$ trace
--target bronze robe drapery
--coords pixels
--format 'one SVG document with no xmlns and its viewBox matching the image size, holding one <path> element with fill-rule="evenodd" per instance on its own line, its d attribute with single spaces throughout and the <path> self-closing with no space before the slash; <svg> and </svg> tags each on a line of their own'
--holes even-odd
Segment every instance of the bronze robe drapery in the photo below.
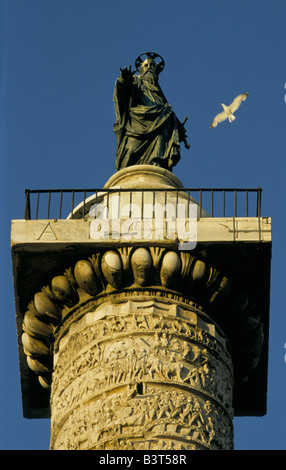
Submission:
<svg viewBox="0 0 286 470">
<path fill-rule="evenodd" d="M 132 82 L 125 82 L 120 78 L 116 81 L 114 93 L 114 98 L 116 117 L 116 121 L 114 125 L 114 130 L 117 139 L 116 166 L 117 170 L 133 165 L 144 164 L 154 164 L 171 171 L 180 159 L 180 144 L 184 130 L 183 126 L 176 117 L 171 107 L 168 103 L 159 85 L 154 85 L 147 81 L 141 79 L 137 76 L 132 76 Z"/>
</svg>

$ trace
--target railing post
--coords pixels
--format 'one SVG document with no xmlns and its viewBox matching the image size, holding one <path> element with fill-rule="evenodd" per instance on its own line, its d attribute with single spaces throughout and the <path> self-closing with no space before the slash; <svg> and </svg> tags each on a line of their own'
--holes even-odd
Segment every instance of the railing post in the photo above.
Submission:
<svg viewBox="0 0 286 470">
<path fill-rule="evenodd" d="M 260 218 L 261 216 L 261 196 L 262 188 L 260 187 L 258 188 L 257 189 L 257 217 Z"/>
<path fill-rule="evenodd" d="M 51 218 L 50 217 L 50 207 L 51 195 L 51 191 L 49 191 L 48 196 L 48 204 L 47 215 L 47 219 Z"/>
<path fill-rule="evenodd" d="M 25 192 L 25 209 L 24 216 L 25 220 L 31 220 L 30 202 L 30 193 L 29 189 L 26 189 Z"/>
<path fill-rule="evenodd" d="M 73 218 L 74 203 L 74 190 L 72 190 L 72 207 L 71 214 L 71 218 Z"/>
<path fill-rule="evenodd" d="M 223 219 L 225 216 L 225 191 L 223 188 Z"/>
<path fill-rule="evenodd" d="M 83 203 L 83 211 L 82 218 L 85 218 L 85 209 L 86 195 L 86 190 L 84 190 L 83 195 L 84 198 Z"/>
<path fill-rule="evenodd" d="M 62 207 L 62 201 L 63 195 L 63 191 L 60 191 L 60 199 L 59 214 L 59 219 L 61 219 Z"/>
</svg>

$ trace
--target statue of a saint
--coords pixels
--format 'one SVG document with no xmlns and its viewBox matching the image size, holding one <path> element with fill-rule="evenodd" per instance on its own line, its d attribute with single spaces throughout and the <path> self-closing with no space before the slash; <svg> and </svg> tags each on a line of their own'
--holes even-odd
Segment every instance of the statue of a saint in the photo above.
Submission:
<svg viewBox="0 0 286 470">
<path fill-rule="evenodd" d="M 132 73 L 131 66 L 120 69 L 121 73 L 115 84 L 114 99 L 116 118 L 114 129 L 117 138 L 116 169 L 119 170 L 132 165 L 149 164 L 156 165 L 171 171 L 180 159 L 180 142 L 184 142 L 188 149 L 189 145 L 186 141 L 186 131 L 183 124 L 179 121 L 165 97 L 158 83 L 158 77 L 164 66 L 164 61 L 157 53 L 147 52 L 140 55 L 135 62 L 136 70 Z M 134 74 L 139 69 L 139 76 Z M 159 57 L 159 62 L 154 61 Z"/>
</svg>

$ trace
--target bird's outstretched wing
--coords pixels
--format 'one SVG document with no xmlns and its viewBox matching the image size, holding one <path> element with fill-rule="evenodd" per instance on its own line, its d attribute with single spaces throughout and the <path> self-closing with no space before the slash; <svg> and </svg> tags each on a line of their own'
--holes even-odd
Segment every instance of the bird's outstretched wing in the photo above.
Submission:
<svg viewBox="0 0 286 470">
<path fill-rule="evenodd" d="M 219 123 L 227 119 L 228 117 L 227 113 L 224 111 L 216 115 L 212 122 L 210 126 L 212 128 L 216 127 L 218 124 Z"/>
<path fill-rule="evenodd" d="M 249 93 L 245 93 L 238 95 L 228 107 L 231 113 L 233 113 L 238 109 L 241 104 L 242 101 L 245 101 Z"/>
</svg>

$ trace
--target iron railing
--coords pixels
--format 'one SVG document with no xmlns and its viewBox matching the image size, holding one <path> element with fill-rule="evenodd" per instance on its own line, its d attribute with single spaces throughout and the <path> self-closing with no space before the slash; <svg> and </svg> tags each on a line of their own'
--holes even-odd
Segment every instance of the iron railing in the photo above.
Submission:
<svg viewBox="0 0 286 470">
<path fill-rule="evenodd" d="M 104 194 L 108 201 L 109 195 L 116 192 L 120 195 L 124 192 L 134 193 L 139 191 L 143 197 L 146 192 L 152 192 L 155 200 L 158 193 L 165 193 L 167 199 L 169 193 L 177 195 L 184 193 L 194 199 L 200 207 L 199 215 L 210 217 L 261 217 L 261 188 L 199 188 L 168 188 L 167 190 L 155 188 L 137 189 L 110 188 L 108 189 L 57 189 L 25 190 L 25 209 L 24 216 L 25 220 L 54 219 L 79 218 L 85 217 L 88 206 L 88 201 L 92 200 L 95 201 Z"/>
</svg>

